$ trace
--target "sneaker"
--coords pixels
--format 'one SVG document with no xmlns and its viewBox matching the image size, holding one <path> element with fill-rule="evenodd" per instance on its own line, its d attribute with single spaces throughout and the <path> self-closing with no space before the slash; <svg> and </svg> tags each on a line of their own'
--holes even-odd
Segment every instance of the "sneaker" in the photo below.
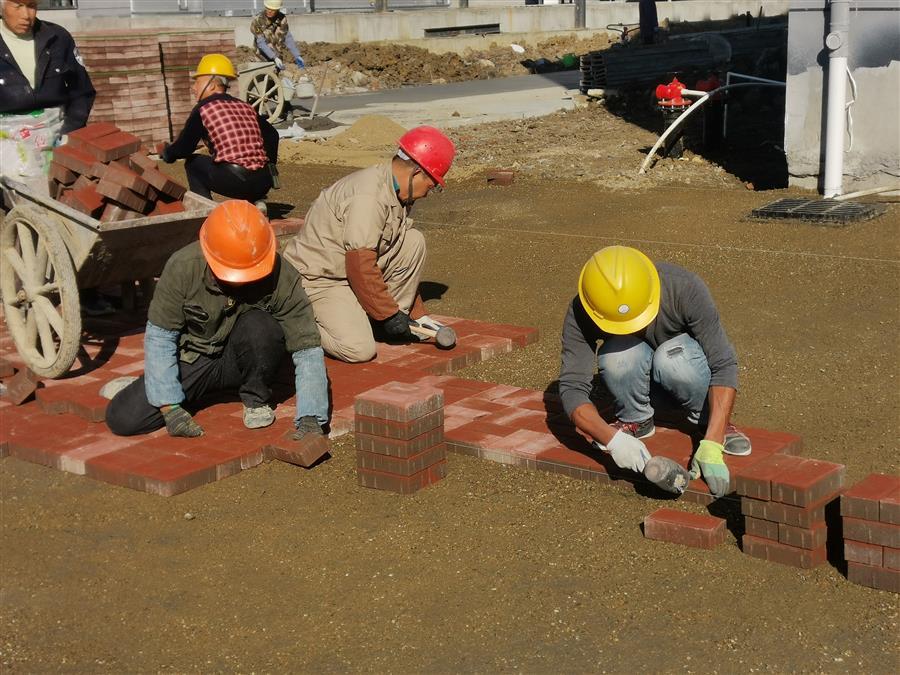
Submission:
<svg viewBox="0 0 900 675">
<path fill-rule="evenodd" d="M 114 379 L 106 383 L 100 390 L 99 395 L 104 398 L 111 400 L 121 391 L 138 379 L 136 376 L 123 376 Z"/>
<path fill-rule="evenodd" d="M 750 439 L 730 422 L 726 428 L 724 446 L 724 453 L 736 456 L 746 456 L 751 454 L 752 450 Z"/>
<path fill-rule="evenodd" d="M 617 420 L 609 425 L 618 431 L 622 431 L 627 434 L 639 439 L 643 439 L 651 437 L 655 434 L 655 425 L 652 417 L 640 422 L 624 422 Z M 594 440 L 594 444 L 598 449 L 606 451 L 606 447 Z"/>
<path fill-rule="evenodd" d="M 310 440 L 320 436 L 324 436 L 324 432 L 315 417 L 311 416 L 305 416 L 301 418 L 296 430 L 292 437 L 294 441 Z"/>
<path fill-rule="evenodd" d="M 267 216 L 267 203 L 263 200 L 256 200 L 255 205 L 260 212 L 265 216 Z"/>
<path fill-rule="evenodd" d="M 93 317 L 104 316 L 114 314 L 116 310 L 110 302 L 99 295 L 92 298 L 84 300 L 81 305 L 81 310 L 85 315 Z"/>
<path fill-rule="evenodd" d="M 274 423 L 275 419 L 275 412 L 268 404 L 256 407 L 250 407 L 244 406 L 243 420 L 245 428 L 254 429 L 267 427 Z"/>
</svg>

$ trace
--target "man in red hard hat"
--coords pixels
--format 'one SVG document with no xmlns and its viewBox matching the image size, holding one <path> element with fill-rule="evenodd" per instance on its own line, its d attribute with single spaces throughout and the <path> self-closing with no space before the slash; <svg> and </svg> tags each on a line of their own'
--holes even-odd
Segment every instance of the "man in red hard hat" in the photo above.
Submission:
<svg viewBox="0 0 900 675">
<path fill-rule="evenodd" d="M 455 154 L 455 146 L 447 136 L 432 126 L 419 126 L 405 133 L 399 140 L 397 153 L 391 160 L 350 174 L 321 192 L 307 213 L 304 226 L 285 248 L 284 255 L 300 272 L 304 288 L 312 301 L 324 351 L 336 358 L 349 362 L 363 362 L 376 357 L 376 347 L 373 326 L 388 339 L 415 341 L 409 326 L 419 324 L 436 331 L 441 325 L 426 315 L 425 307 L 417 291 L 426 255 L 424 236 L 414 226 L 409 214 L 414 202 L 443 187 Z"/>
<path fill-rule="evenodd" d="M 106 412 L 106 423 L 115 434 L 127 436 L 148 433 L 165 426 L 171 436 L 194 437 L 204 434 L 186 407 L 194 409 L 199 399 L 211 391 L 237 391 L 244 406 L 243 421 L 247 429 L 261 428 L 273 424 L 276 415 L 269 403 L 272 382 L 286 350 L 295 364 L 296 399 L 295 440 L 301 440 L 308 434 L 320 435 L 327 420 L 328 398 L 324 356 L 309 299 L 302 288 L 297 271 L 277 254 L 277 241 L 271 225 L 254 205 L 242 200 L 228 200 L 215 207 L 200 229 L 199 240 L 174 253 L 165 265 L 149 308 L 145 337 L 145 374 L 114 394 Z"/>
</svg>

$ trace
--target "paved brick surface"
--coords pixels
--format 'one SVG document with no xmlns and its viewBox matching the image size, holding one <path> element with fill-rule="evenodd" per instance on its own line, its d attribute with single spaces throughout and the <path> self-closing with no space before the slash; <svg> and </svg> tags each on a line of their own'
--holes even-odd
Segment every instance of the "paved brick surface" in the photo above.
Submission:
<svg viewBox="0 0 900 675">
<path fill-rule="evenodd" d="M 164 496 L 176 494 L 256 466 L 264 460 L 276 458 L 302 465 L 312 464 L 328 450 L 327 439 L 300 452 L 284 439 L 292 433 L 293 400 L 293 372 L 288 362 L 279 377 L 275 392 L 284 399 L 276 411 L 278 418 L 272 427 L 253 431 L 243 428 L 239 401 L 212 402 L 197 413 L 196 420 L 208 430 L 201 439 L 170 439 L 163 430 L 138 438 L 114 437 L 102 422 L 107 401 L 98 395 L 102 384 L 121 375 L 140 375 L 143 369 L 143 317 L 117 316 L 92 320 L 98 337 L 83 344 L 89 366 L 74 365 L 70 378 L 45 381 L 37 399 L 13 407 L 11 398 L 0 398 L 0 457 L 8 455 L 49 467 Z M 523 390 L 449 376 L 450 372 L 482 359 L 486 336 L 518 349 L 537 340 L 537 329 L 443 317 L 456 328 L 459 342 L 455 350 L 439 351 L 432 344 L 380 345 L 378 357 L 370 363 L 353 365 L 327 360 L 334 411 L 330 429 L 332 437 L 353 431 L 354 401 L 359 394 L 389 384 L 395 392 L 407 387 L 431 391 L 437 400 L 458 402 L 489 390 L 498 397 Z M 443 442 L 443 410 L 436 410 L 408 423 L 394 422 L 402 428 L 394 447 L 413 454 Z M 364 483 L 408 493 L 440 479 L 446 472 L 446 459 L 399 482 L 374 471 L 365 476 Z M 9 335 L 0 323 L 0 376 L 9 387 L 13 368 L 18 366 L 21 380 L 28 377 Z M 107 340 L 116 346 L 109 354 L 103 342 Z M 161 185 L 177 193 L 181 186 Z M 529 394 L 521 400 L 535 402 L 535 395 Z M 389 440 L 381 439 L 381 451 Z M 496 410 L 510 407 L 502 402 Z"/>
</svg>

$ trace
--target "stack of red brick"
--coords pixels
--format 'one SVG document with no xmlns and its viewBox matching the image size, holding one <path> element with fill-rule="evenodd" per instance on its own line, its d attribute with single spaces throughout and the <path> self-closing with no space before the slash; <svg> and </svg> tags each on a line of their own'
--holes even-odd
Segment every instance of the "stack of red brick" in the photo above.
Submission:
<svg viewBox="0 0 900 675">
<path fill-rule="evenodd" d="M 745 532 L 742 542 L 744 552 L 754 557 L 803 568 L 811 568 L 825 562 L 827 537 L 826 507 L 837 498 L 842 488 L 845 470 L 843 465 L 817 460 L 776 454 L 765 458 L 741 472 L 736 479 L 736 489 L 742 498 L 742 513 L 745 517 Z"/>
<path fill-rule="evenodd" d="M 872 588 L 900 593 L 900 477 L 880 474 L 872 474 L 848 490 L 841 496 L 841 513 L 843 520 L 844 554 L 848 564 L 848 580 Z"/>
<path fill-rule="evenodd" d="M 90 119 L 94 122 L 110 122 L 138 137 L 151 148 L 160 141 L 171 141 L 181 128 L 194 103 L 191 93 L 189 72 L 194 69 L 202 56 L 208 53 L 222 53 L 232 59 L 236 53 L 233 31 L 200 29 L 148 34 L 139 30 L 79 33 L 74 36 L 97 93 Z"/>
<path fill-rule="evenodd" d="M 181 200 L 187 189 L 159 170 L 156 162 L 149 158 L 140 138 L 121 130 L 111 123 L 102 122 L 92 124 L 68 134 L 68 144 L 55 148 L 49 170 L 50 195 L 79 212 L 104 222 L 125 220 L 145 216 L 167 215 L 186 211 Z"/>
<path fill-rule="evenodd" d="M 410 494 L 445 477 L 446 473 L 446 450 L 443 431 L 443 394 L 439 389 L 426 385 L 391 382 L 364 392 L 356 397 L 354 405 L 358 476 L 359 483 L 366 487 Z"/>
</svg>

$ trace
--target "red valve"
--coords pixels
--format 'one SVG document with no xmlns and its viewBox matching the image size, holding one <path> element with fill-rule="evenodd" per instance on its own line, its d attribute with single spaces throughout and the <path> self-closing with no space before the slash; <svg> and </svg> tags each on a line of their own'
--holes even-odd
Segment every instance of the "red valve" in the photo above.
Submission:
<svg viewBox="0 0 900 675">
<path fill-rule="evenodd" d="M 658 101 L 658 105 L 668 107 L 678 107 L 687 105 L 688 103 L 681 95 L 682 90 L 686 87 L 675 77 L 668 85 L 658 85 L 656 89 L 656 94 Z"/>
</svg>

